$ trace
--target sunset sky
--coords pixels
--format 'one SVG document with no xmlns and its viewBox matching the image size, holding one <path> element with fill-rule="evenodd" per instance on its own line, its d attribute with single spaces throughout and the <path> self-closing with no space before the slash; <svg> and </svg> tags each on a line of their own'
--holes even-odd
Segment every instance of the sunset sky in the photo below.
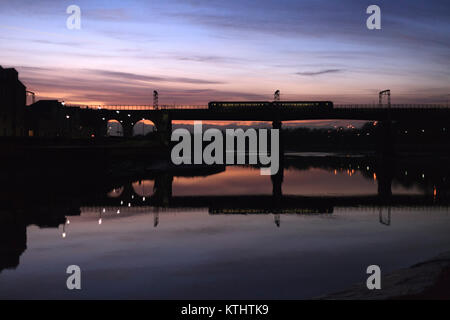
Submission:
<svg viewBox="0 0 450 320">
<path fill-rule="evenodd" d="M 51 98 L 73 103 L 94 104 L 152 104 L 152 90 L 159 90 L 161 104 L 205 104 L 211 100 L 270 100 L 274 91 L 280 88 L 283 100 L 304 99 L 332 100 L 336 103 L 375 103 L 380 89 L 392 89 L 392 103 L 446 103 L 450 93 L 450 4 L 448 0 L 436 1 L 396 1 L 334 0 L 225 1 L 221 0 L 89 1 L 76 0 L 12 1 L 0 0 L 0 66 L 14 67 L 19 71 L 22 82 L 41 99 Z M 366 7 L 374 3 L 381 7 L 382 30 L 367 30 L 366 25 Z M 66 29 L 66 9 L 71 3 L 81 7 L 81 30 Z"/>
</svg>

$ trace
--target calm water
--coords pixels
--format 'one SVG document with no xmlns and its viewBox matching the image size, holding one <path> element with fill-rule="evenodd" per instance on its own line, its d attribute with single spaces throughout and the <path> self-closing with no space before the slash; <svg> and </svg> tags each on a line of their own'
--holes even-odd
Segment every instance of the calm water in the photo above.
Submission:
<svg viewBox="0 0 450 320">
<path fill-rule="evenodd" d="M 42 228 L 27 224 L 1 253 L 5 261 L 10 261 L 14 255 L 20 256 L 19 265 L 4 267 L 0 274 L 0 298 L 148 298 L 152 299 L 181 298 L 228 298 L 232 299 L 249 298 L 311 298 L 344 289 L 359 281 L 365 281 L 367 265 L 378 264 L 385 273 L 425 260 L 450 249 L 450 213 L 444 200 L 447 174 L 438 167 L 419 164 L 397 164 L 389 175 L 374 161 L 349 159 L 327 160 L 298 158 L 284 168 L 281 196 L 275 179 L 259 175 L 259 169 L 248 167 L 227 167 L 210 174 L 179 174 L 132 181 L 91 198 L 80 200 L 80 214 L 68 215 L 54 227 Z M 66 267 L 73 264 L 80 266 L 82 273 L 82 291 L 66 290 Z M 391 194 L 381 185 L 388 176 Z M 7 220 L 0 220 L 10 231 Z M 20 242 L 26 240 L 26 250 Z M 26 232 L 26 239 L 20 232 Z"/>
</svg>

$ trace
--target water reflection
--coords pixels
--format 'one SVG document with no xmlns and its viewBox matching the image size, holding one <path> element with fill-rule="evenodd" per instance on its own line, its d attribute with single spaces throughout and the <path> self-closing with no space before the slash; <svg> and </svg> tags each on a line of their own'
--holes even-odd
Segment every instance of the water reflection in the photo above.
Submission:
<svg viewBox="0 0 450 320">
<path fill-rule="evenodd" d="M 232 236 L 230 224 L 237 226 L 243 223 L 268 232 L 262 225 L 271 226 L 273 230 L 284 230 L 286 237 L 276 241 L 290 241 L 288 237 L 294 225 L 307 223 L 311 229 L 302 231 L 323 233 L 323 242 L 332 241 L 327 234 L 315 229 L 318 220 L 337 225 L 343 230 L 342 218 L 351 225 L 369 211 L 371 224 L 390 228 L 406 221 L 398 212 L 424 212 L 447 217 L 449 202 L 449 166 L 441 165 L 437 159 L 429 160 L 380 159 L 369 157 L 331 156 L 312 156 L 306 157 L 286 157 L 282 168 L 277 175 L 270 177 L 261 176 L 257 167 L 233 166 L 200 167 L 152 169 L 130 174 L 73 177 L 62 182 L 49 181 L 21 198 L 13 186 L 9 193 L 15 196 L 2 199 L 3 206 L 0 224 L 0 270 L 18 268 L 21 257 L 27 249 L 27 230 L 32 224 L 42 228 L 58 228 L 58 238 L 67 242 L 74 237 L 91 245 L 89 239 L 99 232 L 116 232 L 120 227 L 132 237 L 138 227 L 134 222 L 139 221 L 139 228 L 168 230 L 182 223 L 184 229 L 192 227 L 199 233 L 194 238 L 217 233 L 223 234 L 223 241 L 228 241 L 227 232 Z M 128 250 L 141 245 L 132 240 L 127 240 Z M 419 219 L 433 219 L 422 214 Z M 166 258 L 168 264 L 175 263 L 172 259 Z M 298 234 L 294 237 L 300 241 L 302 236 Z M 205 245 L 197 244 L 199 250 Z M 33 237 L 40 239 L 36 232 Z M 169 236 L 177 238 L 176 233 Z M 130 259 L 140 260 L 134 256 Z"/>
</svg>

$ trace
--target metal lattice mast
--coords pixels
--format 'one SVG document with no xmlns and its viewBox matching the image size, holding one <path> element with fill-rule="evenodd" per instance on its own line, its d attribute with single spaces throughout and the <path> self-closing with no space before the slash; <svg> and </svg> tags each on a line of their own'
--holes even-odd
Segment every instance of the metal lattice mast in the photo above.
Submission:
<svg viewBox="0 0 450 320">
<path fill-rule="evenodd" d="M 279 102 L 280 100 L 280 90 L 276 90 L 274 93 L 274 100 L 275 102 Z"/>
<path fill-rule="evenodd" d="M 378 92 L 380 93 L 379 94 L 379 106 L 381 109 L 382 105 L 382 99 L 383 95 L 386 95 L 388 98 L 388 103 L 387 105 L 390 110 L 391 106 L 391 93 L 389 89 Z"/>
<path fill-rule="evenodd" d="M 157 109 L 159 108 L 158 93 L 155 89 L 153 92 L 153 106 L 156 110 Z"/>
</svg>

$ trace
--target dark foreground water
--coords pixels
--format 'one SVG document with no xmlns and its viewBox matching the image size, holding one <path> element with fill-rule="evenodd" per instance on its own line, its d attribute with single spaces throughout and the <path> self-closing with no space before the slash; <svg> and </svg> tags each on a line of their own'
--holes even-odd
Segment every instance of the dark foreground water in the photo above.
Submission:
<svg viewBox="0 0 450 320">
<path fill-rule="evenodd" d="M 423 164 L 398 164 L 389 174 L 371 161 L 355 160 L 312 160 L 285 166 L 280 194 L 276 179 L 259 175 L 259 170 L 248 167 L 227 167 L 213 174 L 186 176 L 174 174 L 167 180 L 159 177 L 134 181 L 81 203 L 79 215 L 65 216 L 61 223 L 49 228 L 41 228 L 31 224 L 23 228 L 24 234 L 10 240 L 9 250 L 3 247 L 4 267 L 0 274 L 0 298 L 88 298 L 213 299 L 217 298 L 234 299 L 287 299 L 310 298 L 345 289 L 357 282 L 366 280 L 366 267 L 375 264 L 380 266 L 383 274 L 414 264 L 450 250 L 450 214 L 445 199 L 447 174 L 432 166 L 425 170 Z M 82 270 L 81 290 L 69 291 L 66 287 L 66 267 L 77 264 Z M 18 255 L 17 265 L 6 263 Z M 385 188 L 387 178 L 390 188 Z"/>
</svg>

